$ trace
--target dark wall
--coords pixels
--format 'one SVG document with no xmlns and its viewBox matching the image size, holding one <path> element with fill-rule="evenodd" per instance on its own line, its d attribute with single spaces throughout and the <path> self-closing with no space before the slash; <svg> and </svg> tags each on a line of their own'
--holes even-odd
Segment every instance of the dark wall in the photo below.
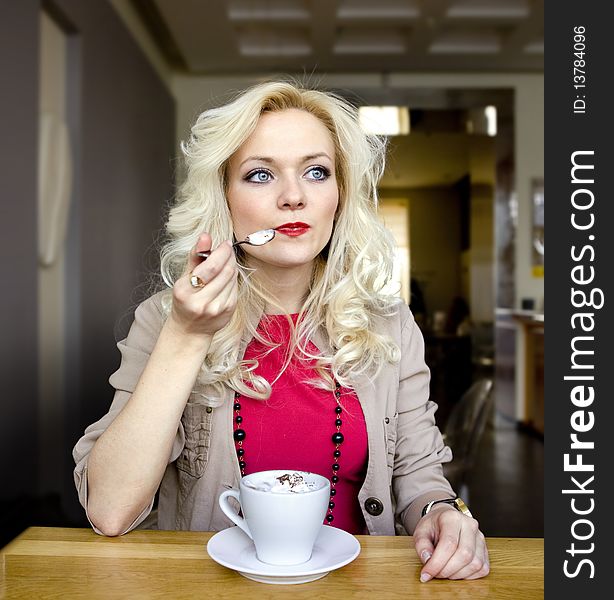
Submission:
<svg viewBox="0 0 614 600">
<path fill-rule="evenodd" d="M 38 85 L 38 17 L 42 3 L 69 34 L 68 83 L 68 110 L 74 153 L 75 187 L 67 246 L 67 355 L 65 413 L 65 471 L 63 512 L 80 516 L 72 481 L 72 447 L 87 425 L 105 414 L 113 395 L 107 379 L 120 363 L 115 344 L 130 324 L 132 309 L 145 295 L 149 278 L 157 272 L 157 257 L 153 246 L 162 227 L 164 207 L 172 195 L 175 109 L 174 100 L 106 0 L 57 0 L 46 2 L 27 0 L 20 2 L 0 2 L 0 71 L 4 85 L 0 100 L 0 114 L 8 120 L 0 142 L 3 158 L 0 164 L 3 215 L 1 220 L 2 256 L 10 258 L 2 273 L 6 325 L 3 329 L 2 366 L 8 370 L 0 406 L 0 499 L 36 492 L 36 435 L 33 430 L 36 420 L 36 180 Z"/>
<path fill-rule="evenodd" d="M 162 224 L 164 206 L 172 194 L 172 172 L 175 112 L 173 99 L 106 1 L 57 0 L 56 4 L 70 19 L 79 32 L 81 91 L 80 153 L 78 219 L 79 238 L 77 275 L 81 299 L 82 378 L 89 383 L 82 409 L 82 424 L 88 424 L 105 413 L 109 402 L 108 371 L 100 366 L 116 368 L 119 356 L 114 344 L 130 321 L 128 313 L 143 296 L 148 273 L 157 269 L 152 247 Z"/>
<path fill-rule="evenodd" d="M 37 403 L 37 279 L 36 234 L 38 71 L 38 3 L 33 1 L 13 2 L 2 0 L 0 4 L 0 74 L 1 78 L 0 107 L 1 130 L 0 139 L 0 317 L 1 321 L 0 348 L 0 502 L 32 493 L 36 488 L 35 472 L 37 451 L 36 407 Z"/>
</svg>

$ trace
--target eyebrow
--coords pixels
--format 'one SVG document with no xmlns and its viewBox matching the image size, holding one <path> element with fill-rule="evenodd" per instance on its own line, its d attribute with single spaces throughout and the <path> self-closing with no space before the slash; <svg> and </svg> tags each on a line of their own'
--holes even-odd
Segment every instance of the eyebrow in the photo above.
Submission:
<svg viewBox="0 0 614 600">
<path fill-rule="evenodd" d="M 275 159 L 265 156 L 250 156 L 243 160 L 238 167 L 242 167 L 246 163 L 250 161 L 254 161 L 263 162 L 267 164 L 271 164 L 275 163 Z M 301 158 L 302 162 L 306 162 L 312 160 L 323 157 L 328 158 L 332 163 L 332 158 L 325 152 L 319 152 L 313 154 L 307 155 Z"/>
</svg>

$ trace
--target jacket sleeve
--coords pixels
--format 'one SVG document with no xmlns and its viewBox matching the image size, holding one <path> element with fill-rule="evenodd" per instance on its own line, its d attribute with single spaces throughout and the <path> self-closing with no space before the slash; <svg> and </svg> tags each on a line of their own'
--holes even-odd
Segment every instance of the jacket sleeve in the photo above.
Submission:
<svg viewBox="0 0 614 600">
<path fill-rule="evenodd" d="M 429 389 L 430 373 L 424 359 L 424 342 L 422 334 L 409 310 L 405 308 L 401 313 L 402 324 L 400 350 L 398 402 L 397 436 L 394 461 L 392 486 L 396 504 L 396 514 L 401 523 L 408 524 L 407 514 L 412 508 L 421 510 L 422 506 L 412 507 L 415 500 L 434 495 L 440 497 L 453 497 L 454 493 L 449 483 L 443 474 L 442 464 L 451 460 L 452 452 L 445 444 L 435 421 L 436 404 L 429 400 Z M 415 518 L 408 521 L 415 522 Z"/>
<path fill-rule="evenodd" d="M 144 302 L 136 309 L 134 321 L 126 338 L 117 344 L 121 354 L 121 363 L 119 368 L 108 380 L 115 390 L 113 400 L 109 410 L 102 418 L 88 427 L 73 449 L 73 457 L 75 462 L 74 477 L 79 499 L 93 528 L 97 533 L 101 533 L 91 522 L 87 511 L 88 499 L 87 471 L 89 454 L 98 439 L 121 411 L 130 398 L 144 369 L 158 337 L 163 324 L 163 319 L 159 293 Z M 175 461 L 181 452 L 185 442 L 185 434 L 180 422 L 168 463 Z M 151 504 L 139 515 L 126 531 L 130 531 L 142 522 L 152 510 L 154 499 L 152 498 Z"/>
</svg>

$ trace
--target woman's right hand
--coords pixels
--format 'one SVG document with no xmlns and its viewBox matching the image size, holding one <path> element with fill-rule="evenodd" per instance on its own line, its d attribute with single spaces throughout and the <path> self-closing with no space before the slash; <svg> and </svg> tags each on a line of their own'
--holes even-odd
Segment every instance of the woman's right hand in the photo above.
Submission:
<svg viewBox="0 0 614 600">
<path fill-rule="evenodd" d="M 237 299 L 237 268 L 234 251 L 230 241 L 223 242 L 204 260 L 196 253 L 210 250 L 212 241 L 209 234 L 205 233 L 200 235 L 197 243 L 190 253 L 186 270 L 173 287 L 173 306 L 168 320 L 173 329 L 184 334 L 200 336 L 212 336 L 228 323 L 236 307 Z M 205 287 L 194 288 L 189 281 L 192 276 L 199 276 Z"/>
</svg>

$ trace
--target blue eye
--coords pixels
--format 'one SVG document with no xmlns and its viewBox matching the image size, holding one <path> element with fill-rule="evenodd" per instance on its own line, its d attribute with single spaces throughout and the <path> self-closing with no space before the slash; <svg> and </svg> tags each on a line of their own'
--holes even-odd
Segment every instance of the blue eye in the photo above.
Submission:
<svg viewBox="0 0 614 600">
<path fill-rule="evenodd" d="M 319 181 L 326 180 L 330 175 L 330 171 L 324 167 L 318 166 L 309 169 L 307 173 L 308 179 Z"/>
<path fill-rule="evenodd" d="M 260 170 L 253 171 L 247 175 L 245 179 L 250 182 L 259 183 L 266 183 L 271 180 L 272 176 L 269 172 L 265 170 L 259 169 Z"/>
</svg>

